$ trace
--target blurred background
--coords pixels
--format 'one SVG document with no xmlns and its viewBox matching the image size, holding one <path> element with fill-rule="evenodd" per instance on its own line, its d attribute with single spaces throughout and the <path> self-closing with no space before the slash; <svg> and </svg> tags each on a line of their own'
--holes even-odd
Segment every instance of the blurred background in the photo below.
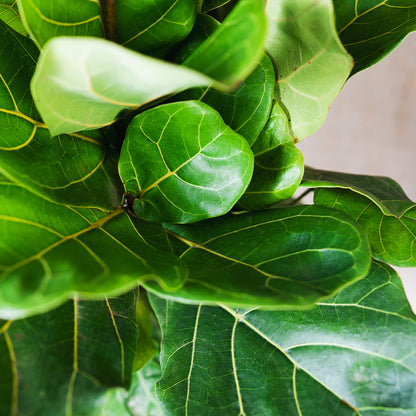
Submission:
<svg viewBox="0 0 416 416">
<path fill-rule="evenodd" d="M 349 80 L 331 107 L 326 122 L 315 134 L 305 139 L 299 144 L 299 148 L 303 153 L 306 165 L 321 169 L 373 175 L 389 176 L 400 184 L 411 200 L 416 201 L 416 33 L 412 33 L 388 56 L 372 67 L 356 74 Z M 416 268 L 396 268 L 403 282 L 410 302 L 416 314 Z"/>
</svg>

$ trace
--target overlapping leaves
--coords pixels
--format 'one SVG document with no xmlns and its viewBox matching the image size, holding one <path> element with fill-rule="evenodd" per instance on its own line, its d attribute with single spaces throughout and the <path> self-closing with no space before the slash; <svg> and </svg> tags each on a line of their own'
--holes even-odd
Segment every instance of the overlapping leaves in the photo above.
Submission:
<svg viewBox="0 0 416 416">
<path fill-rule="evenodd" d="M 320 303 L 310 311 L 271 312 L 255 308 L 238 310 L 227 307 L 189 306 L 152 297 L 152 302 L 160 322 L 163 336 L 161 357 L 162 377 L 158 385 L 158 394 L 166 414 L 175 416 L 196 414 L 213 415 L 294 415 L 314 416 L 319 408 L 319 414 L 331 416 L 413 414 L 416 404 L 414 390 L 416 375 L 415 347 L 416 343 L 416 319 L 406 301 L 399 278 L 393 270 L 386 265 L 375 262 L 366 278 L 342 290 L 332 298 Z"/>
<path fill-rule="evenodd" d="M 19 13 L 16 0 L 3 0 L 0 6 L 0 20 L 2 20 L 11 27 L 18 32 L 22 34 L 26 34 L 27 33 L 22 23 Z"/>
</svg>

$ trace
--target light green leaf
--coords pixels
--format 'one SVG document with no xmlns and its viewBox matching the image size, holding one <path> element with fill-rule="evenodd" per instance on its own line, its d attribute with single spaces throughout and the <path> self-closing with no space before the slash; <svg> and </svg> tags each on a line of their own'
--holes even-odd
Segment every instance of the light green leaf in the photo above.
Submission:
<svg viewBox="0 0 416 416">
<path fill-rule="evenodd" d="M 306 306 L 330 295 L 336 290 L 354 280 L 367 274 L 370 262 L 368 243 L 364 234 L 349 217 L 337 211 L 314 206 L 297 206 L 266 211 L 224 216 L 220 218 L 186 226 L 165 225 L 171 236 L 171 242 L 176 253 L 189 269 L 189 276 L 183 287 L 174 293 L 167 293 L 149 282 L 145 284 L 150 291 L 169 298 L 192 303 L 204 302 L 209 303 L 222 302 L 233 305 L 262 306 L 278 309 L 284 309 L 295 306 Z"/>
<path fill-rule="evenodd" d="M 42 117 L 53 135 L 88 129 L 94 129 L 112 123 L 122 109 L 135 108 L 157 98 L 192 87 L 210 85 L 213 80 L 190 69 L 142 55 L 105 40 L 84 37 L 72 38 L 61 37 L 53 39 L 42 50 L 39 61 L 31 86 L 36 105 Z"/>
<path fill-rule="evenodd" d="M 2 0 L 0 7 L 0 19 L 2 20 L 12 28 L 20 34 L 27 35 L 26 29 L 24 27 L 21 20 L 18 9 L 16 0 Z"/>
<path fill-rule="evenodd" d="M 255 157 L 255 161 L 253 177 L 248 188 L 245 193 L 238 202 L 240 206 L 248 210 L 261 209 L 283 200 L 291 198 L 300 184 L 303 174 L 303 157 L 300 151 L 295 146 L 293 137 L 290 135 L 287 117 L 279 105 L 275 102 L 271 115 L 262 133 L 252 147 L 253 152 Z"/>
<path fill-rule="evenodd" d="M 258 0 L 240 0 L 216 31 L 210 36 L 185 60 L 184 65 L 201 72 L 218 81 L 231 87 L 236 86 L 251 73 L 262 56 L 266 32 L 266 22 L 263 2 Z"/>
<path fill-rule="evenodd" d="M 167 290 L 175 290 L 181 286 L 186 276 L 186 271 L 177 258 L 168 252 L 166 237 L 160 227 L 140 221 L 134 224 L 122 208 L 117 208 L 112 211 L 104 211 L 96 209 L 75 209 L 68 206 L 54 204 L 31 193 L 19 185 L 7 183 L 2 183 L 0 189 L 0 317 L 14 319 L 45 311 L 63 302 L 75 293 L 91 298 L 102 298 L 107 295 L 122 293 L 133 287 L 140 281 L 151 279 L 155 280 Z"/>
<path fill-rule="evenodd" d="M 347 79 L 352 67 L 352 59 L 342 46 L 335 29 L 332 0 L 268 0 L 266 7 L 266 12 L 269 23 L 269 28 L 266 43 L 266 49 L 274 64 L 276 73 L 275 95 L 281 105 L 286 111 L 293 135 L 300 141 L 311 134 L 321 126 L 325 119 L 330 106 Z"/>
<path fill-rule="evenodd" d="M 333 0 L 336 17 L 336 22 L 338 33 L 343 44 L 354 59 L 353 73 L 363 70 L 377 62 L 393 50 L 409 32 L 416 30 L 416 5 L 414 0 Z"/>
<path fill-rule="evenodd" d="M 314 201 L 318 204 L 335 208 L 347 213 L 355 219 L 363 228 L 368 236 L 373 255 L 376 258 L 394 265 L 404 267 L 416 267 L 416 204 L 409 199 L 398 184 L 390 178 L 348 174 L 335 172 L 321 171 L 307 168 L 302 186 L 322 188 L 315 191 Z"/>
<path fill-rule="evenodd" d="M 332 298 L 307 311 L 265 311 L 257 308 L 240 310 L 227 307 L 191 306 L 151 297 L 162 329 L 163 338 L 161 355 L 162 377 L 158 385 L 158 395 L 168 416 L 194 415 L 201 414 L 208 416 L 220 415 L 305 416 L 374 416 L 403 414 L 412 415 L 416 408 L 415 386 L 416 382 L 416 319 L 407 303 L 399 278 L 391 268 L 381 263 L 373 263 L 369 276 L 342 290 Z"/>
<path fill-rule="evenodd" d="M 170 47 L 184 39 L 191 30 L 195 19 L 197 0 L 154 0 L 150 1 L 122 0 L 118 0 L 115 4 L 117 20 L 117 41 L 124 46 L 142 52 L 157 56 L 159 51 Z"/>
<path fill-rule="evenodd" d="M 30 79 L 35 68 L 38 52 L 32 41 L 16 33 L 2 22 L 0 22 L 0 36 L 3 42 L 0 54 L 0 172 L 14 181 L 21 183 L 34 192 L 59 203 L 81 206 L 91 206 L 109 209 L 120 204 L 122 197 L 122 189 L 117 170 L 114 152 L 91 134 L 62 135 L 51 139 L 49 131 L 37 112 L 30 94 Z"/>
<path fill-rule="evenodd" d="M 128 129 L 121 153 L 119 165 L 120 175 L 127 192 L 135 198 L 133 208 L 136 214 L 143 219 L 155 222 L 169 222 L 180 223 L 193 222 L 227 213 L 244 192 L 251 178 L 253 170 L 253 155 L 246 140 L 225 124 L 217 112 L 205 104 L 197 101 L 187 101 L 162 105 L 144 112 L 135 117 Z"/>
<path fill-rule="evenodd" d="M 110 388 L 119 387 L 129 388 L 130 384 L 132 366 L 138 334 L 135 312 L 136 292 L 131 292 L 121 297 L 107 299 L 101 302 L 69 301 L 57 309 L 45 314 L 18 321 L 0 321 L 0 364 L 1 372 L 0 395 L 0 415 L 11 416 L 38 416 L 91 415 L 91 408 L 100 406 L 106 393 Z"/>
<path fill-rule="evenodd" d="M 19 10 L 25 25 L 32 38 L 40 48 L 50 39 L 57 36 L 87 36 L 104 37 L 103 24 L 100 14 L 100 5 L 98 0 L 26 0 L 16 0 L 19 6 Z"/>
</svg>

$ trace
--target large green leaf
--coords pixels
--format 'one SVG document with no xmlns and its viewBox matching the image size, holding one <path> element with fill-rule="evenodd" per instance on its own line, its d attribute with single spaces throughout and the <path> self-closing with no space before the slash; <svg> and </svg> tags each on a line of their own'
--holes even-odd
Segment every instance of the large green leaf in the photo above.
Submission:
<svg viewBox="0 0 416 416">
<path fill-rule="evenodd" d="M 30 94 L 30 82 L 36 63 L 38 52 L 32 41 L 16 33 L 2 22 L 0 22 L 0 36 L 3 42 L 0 54 L 0 173 L 23 184 L 32 191 L 58 202 L 80 206 L 91 206 L 109 208 L 119 205 L 122 197 L 122 188 L 117 172 L 117 165 L 109 148 L 99 141 L 84 134 L 62 135 L 51 139 L 49 131 L 37 112 Z"/>
<path fill-rule="evenodd" d="M 1 183 L 0 191 L 0 316 L 13 319 L 47 310 L 77 293 L 93 298 L 101 298 L 105 295 L 124 292 L 141 281 L 153 279 L 168 290 L 174 290 L 181 286 L 187 273 L 175 257 L 168 252 L 166 237 L 160 227 L 139 221 L 134 224 L 121 207 L 109 212 L 96 209 L 75 209 L 68 206 L 58 205 L 32 194 L 19 185 L 8 183 Z"/>
<path fill-rule="evenodd" d="M 246 140 L 225 124 L 217 112 L 205 104 L 197 101 L 186 101 L 162 105 L 144 112 L 134 118 L 128 129 L 121 153 L 119 165 L 120 175 L 127 192 L 135 198 L 133 208 L 138 216 L 149 221 L 183 223 L 198 221 L 207 218 L 224 214 L 230 210 L 248 186 L 253 170 L 253 155 Z"/>
<path fill-rule="evenodd" d="M 307 311 L 266 311 L 258 309 L 235 310 L 227 307 L 191 306 L 152 297 L 152 303 L 159 319 L 163 335 L 161 357 L 162 377 L 158 385 L 158 394 L 167 415 L 207 415 L 317 416 L 370 416 L 414 415 L 416 410 L 415 386 L 416 382 L 416 319 L 407 303 L 399 278 L 391 268 L 381 263 L 374 263 L 368 277 L 342 290 L 332 298 Z"/>
<path fill-rule="evenodd" d="M 416 5 L 414 0 L 363 0 L 359 1 L 353 0 L 333 0 L 336 16 L 336 24 L 341 41 L 354 59 L 353 73 L 364 69 L 380 60 L 398 45 L 409 32 L 416 30 Z"/>
<path fill-rule="evenodd" d="M 210 85 L 213 80 L 193 70 L 136 53 L 106 40 L 83 37 L 74 38 L 60 37 L 51 40 L 42 51 L 31 87 L 36 104 L 41 115 L 53 135 L 88 129 L 94 129 L 112 123 L 122 109 L 137 107 L 162 96 L 192 87 Z"/>
<path fill-rule="evenodd" d="M 18 32 L 25 35 L 27 34 L 26 30 L 23 25 L 20 17 L 18 9 L 16 0 L 3 0 L 0 4 L 0 19 L 2 20 L 11 27 Z"/>
<path fill-rule="evenodd" d="M 311 134 L 321 126 L 325 119 L 330 106 L 347 79 L 352 67 L 352 59 L 344 49 L 335 30 L 332 0 L 268 0 L 266 10 L 269 22 L 269 28 L 266 43 L 266 49 L 275 66 L 276 76 L 275 94 L 281 105 L 287 112 L 293 134 L 299 141 Z"/>
<path fill-rule="evenodd" d="M 252 147 L 255 158 L 254 172 L 252 180 L 248 188 L 245 193 L 239 201 L 239 205 L 244 208 L 251 210 L 263 208 L 292 197 L 301 182 L 303 175 L 303 157 L 301 153 L 294 144 L 294 140 L 289 131 L 287 116 L 276 102 L 273 107 L 271 115 L 263 131 Z"/>
<path fill-rule="evenodd" d="M 0 414 L 6 416 L 70 416 L 91 416 L 91 409 L 101 405 L 107 390 L 116 387 L 129 388 L 133 361 L 138 334 L 135 312 L 136 292 L 131 292 L 124 296 L 99 302 L 69 301 L 57 309 L 45 314 L 18 321 L 0 321 L 0 367 L 1 371 L 0 394 Z"/>
<path fill-rule="evenodd" d="M 390 178 L 347 174 L 335 172 L 319 171 L 309 168 L 306 171 L 303 186 L 322 188 L 316 191 L 314 197 L 315 203 L 336 208 L 349 214 L 363 227 L 369 239 L 373 255 L 376 258 L 397 266 L 416 267 L 416 204 L 409 199 L 398 184 Z"/>
<path fill-rule="evenodd" d="M 234 305 L 262 305 L 277 309 L 310 305 L 348 283 L 367 274 L 370 262 L 368 243 L 365 236 L 350 218 L 336 211 L 314 206 L 298 206 L 267 211 L 224 216 L 220 218 L 186 226 L 174 225 L 166 225 L 171 235 L 171 242 L 176 253 L 189 268 L 189 277 L 182 288 L 174 293 L 167 293 L 151 283 L 145 283 L 148 289 L 161 295 L 187 302 L 223 302 Z"/>
<path fill-rule="evenodd" d="M 255 0 L 240 0 L 216 31 L 210 36 L 185 60 L 184 65 L 199 71 L 220 82 L 230 86 L 235 86 L 251 73 L 262 56 L 266 32 L 266 22 L 263 1 Z"/>
<path fill-rule="evenodd" d="M 100 13 L 100 5 L 98 0 L 26 0 L 17 0 L 19 6 L 19 10 L 25 25 L 31 36 L 40 48 L 51 38 L 58 36 L 87 36 L 104 37 L 103 24 Z"/>
</svg>

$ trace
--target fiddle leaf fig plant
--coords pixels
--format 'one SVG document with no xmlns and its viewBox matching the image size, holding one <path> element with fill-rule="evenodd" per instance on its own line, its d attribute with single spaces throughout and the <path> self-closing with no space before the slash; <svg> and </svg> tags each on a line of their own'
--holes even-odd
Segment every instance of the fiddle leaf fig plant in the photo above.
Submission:
<svg viewBox="0 0 416 416">
<path fill-rule="evenodd" d="M 416 411 L 416 318 L 408 304 L 398 274 L 389 266 L 416 267 L 416 208 L 398 184 L 389 178 L 334 172 L 305 167 L 297 144 L 322 126 L 330 105 L 350 76 L 381 59 L 416 27 L 416 8 L 411 0 L 395 0 L 152 0 L 4 0 L 0 7 L 0 369 L 0 414 L 7 416 L 215 416 L 337 415 L 378 416 L 414 415 Z M 314 190 L 314 204 L 303 204 L 296 190 Z"/>
</svg>

